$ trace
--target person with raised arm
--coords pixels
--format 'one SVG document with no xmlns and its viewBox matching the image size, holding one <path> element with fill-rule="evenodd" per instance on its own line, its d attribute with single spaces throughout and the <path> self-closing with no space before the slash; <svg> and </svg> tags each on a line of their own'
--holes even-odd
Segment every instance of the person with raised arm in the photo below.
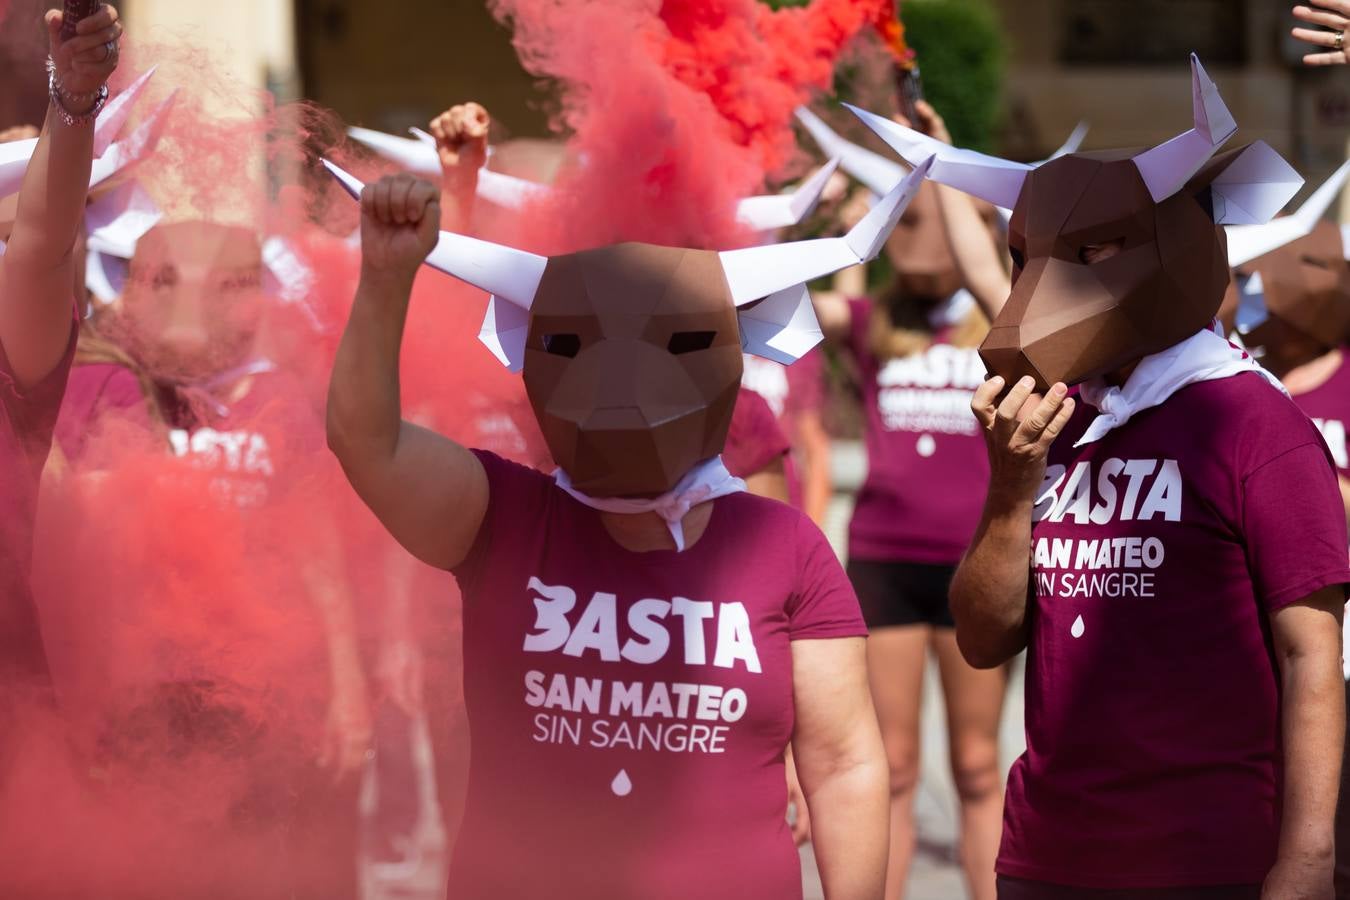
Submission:
<svg viewBox="0 0 1350 900">
<path fill-rule="evenodd" d="M 1350 3 L 1345 0 L 1313 0 L 1310 4 L 1293 6 L 1292 13 L 1295 18 L 1312 27 L 1296 26 L 1291 31 L 1293 37 L 1311 45 L 1312 51 L 1303 56 L 1304 65 L 1317 67 L 1324 66 L 1346 65 L 1350 60 L 1350 47 L 1346 47 L 1346 33 L 1350 28 Z"/>
<path fill-rule="evenodd" d="M 50 41 L 50 100 L 46 121 L 23 178 L 14 225 L 0 258 L 0 465 L 7 471 L 0 483 L 0 665 L 0 697 L 16 690 L 49 688 L 50 676 L 29 580 L 38 481 L 48 453 L 75 346 L 77 294 L 84 291 L 75 249 L 82 225 L 94 146 L 94 121 L 108 97 L 107 81 L 117 66 L 122 28 L 115 8 L 105 5 L 75 25 L 75 36 L 62 40 L 63 14 L 54 10 L 45 17 Z"/>
<path fill-rule="evenodd" d="M 438 230 L 439 190 L 405 175 L 366 186 L 329 167 L 362 204 L 362 276 L 335 363 L 329 397 L 329 441 L 355 490 L 412 555 L 456 574 L 464 594 L 465 682 L 472 745 L 467 808 L 448 878 L 453 896 L 800 898 L 800 871 L 785 815 L 784 752 L 791 742 L 827 896 L 844 900 L 882 897 L 887 829 L 884 756 L 867 687 L 862 622 L 855 597 L 822 534 L 800 511 L 747 494 L 720 459 L 740 378 L 742 348 L 791 358 L 770 346 L 810 349 L 791 338 L 808 279 L 872 258 L 910 197 L 918 176 L 896 189 L 845 239 L 720 252 L 625 244 L 548 258 Z M 493 293 L 483 339 L 506 364 L 523 369 L 527 392 L 559 470 L 551 477 L 467 448 L 402 419 L 398 358 L 413 280 L 423 260 Z"/>
</svg>

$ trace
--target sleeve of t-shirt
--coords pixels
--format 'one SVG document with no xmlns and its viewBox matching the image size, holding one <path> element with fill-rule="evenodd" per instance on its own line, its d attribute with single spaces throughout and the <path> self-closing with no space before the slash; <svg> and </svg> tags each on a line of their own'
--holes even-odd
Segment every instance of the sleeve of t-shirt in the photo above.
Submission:
<svg viewBox="0 0 1350 900">
<path fill-rule="evenodd" d="M 147 434 L 153 434 L 153 425 L 146 396 L 135 374 L 121 366 L 93 364 L 75 366 L 71 372 L 55 429 L 56 441 L 67 458 L 75 464 L 83 457 L 88 438 L 112 420 L 131 425 Z"/>
<path fill-rule="evenodd" d="M 1256 589 L 1266 609 L 1273 611 L 1300 600 L 1323 588 L 1350 583 L 1350 570 L 1347 566 L 1347 527 L 1335 471 L 1324 446 L 1312 439 L 1265 462 L 1247 474 L 1241 484 L 1241 514 L 1249 564 Z"/>
<path fill-rule="evenodd" d="M 868 633 L 855 592 L 833 550 L 820 530 L 805 516 L 798 519 L 796 539 L 798 571 L 798 589 L 788 606 L 789 636 L 791 640 L 865 637 Z"/>
<path fill-rule="evenodd" d="M 0 347 L 0 404 L 16 435 L 34 460 L 45 459 L 49 449 L 76 349 L 78 330 L 76 320 L 72 317 L 70 338 L 64 355 L 54 369 L 40 382 L 26 387 L 20 386 L 2 345 Z"/>
<path fill-rule="evenodd" d="M 465 559 L 451 570 L 459 582 L 462 594 L 467 597 L 484 570 L 508 553 L 516 531 L 530 527 L 544 515 L 551 479 L 537 471 L 506 460 L 489 451 L 474 449 L 472 452 L 482 465 L 487 476 L 489 489 L 488 505 L 474 543 Z"/>
<path fill-rule="evenodd" d="M 785 456 L 791 451 L 787 438 L 767 402 L 762 396 L 750 390 L 742 388 L 738 395 L 723 455 L 726 468 L 735 476 L 745 478 L 752 476 L 766 468 L 775 460 Z"/>
</svg>

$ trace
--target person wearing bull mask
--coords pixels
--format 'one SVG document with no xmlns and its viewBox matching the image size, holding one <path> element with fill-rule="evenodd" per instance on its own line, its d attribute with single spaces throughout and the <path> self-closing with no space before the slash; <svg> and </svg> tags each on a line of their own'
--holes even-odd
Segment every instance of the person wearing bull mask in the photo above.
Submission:
<svg viewBox="0 0 1350 900">
<path fill-rule="evenodd" d="M 49 697 L 50 674 L 28 578 L 39 477 L 47 456 L 74 349 L 76 295 L 83 277 L 73 248 L 79 240 L 94 151 L 94 121 L 108 97 L 107 81 L 118 64 L 121 29 L 116 10 L 106 5 L 74 25 L 74 35 L 63 35 L 63 13 L 55 11 L 46 14 L 51 52 L 50 103 L 44 129 L 26 162 L 18 198 L 16 219 L 0 255 L 0 454 L 7 470 L 0 484 L 5 520 L 0 529 L 0 733 L 0 763 L 13 745 L 12 702 L 34 691 Z"/>
<path fill-rule="evenodd" d="M 886 897 L 904 896 L 917 839 L 914 807 L 919 782 L 923 683 L 931 649 L 942 686 L 952 777 L 960 807 L 959 857 L 972 899 L 992 900 L 1002 808 L 998 734 L 1007 682 L 1007 667 L 976 670 L 960 656 L 947 597 L 951 577 L 976 528 L 989 473 L 984 444 L 968 403 L 984 372 L 976 351 L 1006 293 L 1007 278 L 989 222 L 966 195 L 932 183 L 924 185 L 886 244 L 886 254 L 896 276 L 876 299 L 815 291 L 813 297 L 824 334 L 847 351 L 858 367 L 866 415 L 867 474 L 850 521 L 847 573 L 858 594 L 871 633 L 868 644 L 869 678 L 890 766 L 891 832 Z M 944 121 L 927 102 L 918 101 L 919 128 L 936 139 L 950 143 Z"/>
<path fill-rule="evenodd" d="M 1350 518 L 1350 470 L 1345 427 L 1350 418 L 1350 369 L 1344 365 L 1343 345 L 1350 334 L 1350 248 L 1341 228 L 1321 218 L 1350 176 L 1350 161 L 1342 165 L 1294 214 L 1266 224 L 1238 226 L 1228 229 L 1229 259 L 1234 275 L 1219 316 L 1226 329 L 1284 385 L 1290 396 L 1320 429 L 1336 464 L 1342 501 Z"/>
<path fill-rule="evenodd" d="M 454 104 L 430 121 L 422 144 L 363 129 L 352 129 L 353 138 L 412 172 L 430 178 L 437 176 L 441 187 L 442 229 L 468 235 L 480 233 L 484 213 L 494 209 L 520 216 L 526 197 L 546 195 L 550 187 L 485 168 L 489 155 L 510 155 L 510 149 L 488 148 L 494 120 L 482 104 L 471 101 Z M 424 700 L 436 767 L 436 784 L 445 831 L 451 847 L 458 832 L 468 761 L 468 732 L 464 719 L 457 634 L 461 620 L 459 596 L 418 590 L 418 601 L 403 604 L 389 617 L 391 672 L 419 673 L 426 686 L 416 688 Z M 748 492 L 788 503 L 790 496 L 785 462 L 791 447 L 764 396 L 742 388 L 737 397 L 722 457 L 729 473 L 745 482 Z M 524 385 L 504 371 L 499 378 L 475 379 L 475 390 L 494 385 L 499 389 L 481 409 L 499 431 L 502 418 L 518 419 L 511 431 L 516 447 L 487 431 L 452 434 L 457 441 L 539 469 L 554 470 L 529 410 Z M 809 837 L 809 823 L 791 763 L 787 764 L 791 819 L 798 844 Z M 411 762 L 403 748 L 379 755 L 380 764 L 391 768 L 390 758 Z M 407 572 L 411 563 L 400 548 L 390 566 Z M 413 613 L 439 624 L 429 630 L 412 624 Z M 405 677 L 390 696 L 411 699 Z M 785 372 L 781 364 L 747 356 L 747 372 L 752 359 Z M 551 149 L 561 156 L 565 151 L 560 143 Z M 426 651 L 425 669 L 420 657 Z"/>
<path fill-rule="evenodd" d="M 980 528 L 954 579 L 951 595 L 959 645 L 973 665 L 994 667 L 1027 650 L 1027 750 L 1010 772 L 998 873 L 1003 898 L 1132 897 L 1330 898 L 1333 818 L 1344 718 L 1340 677 L 1340 620 L 1347 580 L 1346 529 L 1331 459 L 1314 426 L 1250 357 L 1211 329 L 1229 278 L 1223 224 L 1268 222 L 1302 181 L 1264 144 L 1218 153 L 1237 127 L 1213 84 L 1193 57 L 1194 129 L 1149 151 L 1072 154 L 1035 168 L 942 146 L 879 117 L 859 112 L 902 155 L 937 153 L 931 177 L 1013 210 L 1009 242 L 1015 265 L 1012 292 L 981 351 L 994 376 L 978 389 L 973 407 L 985 430 L 992 475 Z"/>
<path fill-rule="evenodd" d="M 403 175 L 367 187 L 332 165 L 329 169 L 362 204 L 363 273 L 334 368 L 329 399 L 329 442 L 358 494 L 413 556 L 456 573 L 464 595 L 465 684 L 472 743 L 467 808 L 448 877 L 453 896 L 800 898 L 800 868 L 785 815 L 784 752 L 790 739 L 813 825 L 814 848 L 828 897 L 878 898 L 883 888 L 886 850 L 886 765 L 866 682 L 862 620 L 855 596 L 821 532 L 795 509 L 748 495 L 719 461 L 746 350 L 790 363 L 818 340 L 805 281 L 874 257 L 923 175 L 922 166 L 845 237 L 716 253 L 626 243 L 551 259 L 442 231 L 436 187 Z M 400 421 L 399 348 L 414 274 L 423 261 L 493 293 L 482 336 L 499 360 L 522 371 L 531 403 L 559 469 L 551 478 Z"/>
<path fill-rule="evenodd" d="M 1350 332 L 1350 266 L 1347 261 L 1347 242 L 1341 228 L 1321 218 L 1350 175 L 1348 161 L 1292 215 L 1264 225 L 1237 226 L 1229 230 L 1229 259 L 1234 268 L 1234 278 L 1220 316 L 1226 328 L 1283 383 L 1293 399 L 1320 429 L 1336 465 L 1342 501 L 1350 517 L 1350 462 L 1347 458 L 1346 423 L 1350 421 L 1350 367 L 1345 366 L 1345 341 Z M 1343 754 L 1340 793 L 1336 818 L 1336 896 L 1350 896 L 1350 771 Z M 1350 714 L 1350 684 L 1347 680 L 1346 707 Z M 1350 667 L 1344 673 L 1350 680 Z"/>
</svg>

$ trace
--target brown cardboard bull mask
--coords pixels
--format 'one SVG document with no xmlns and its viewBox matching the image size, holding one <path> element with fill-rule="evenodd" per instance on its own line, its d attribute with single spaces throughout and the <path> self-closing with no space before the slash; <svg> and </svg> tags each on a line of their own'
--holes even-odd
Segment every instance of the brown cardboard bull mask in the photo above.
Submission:
<svg viewBox="0 0 1350 900">
<path fill-rule="evenodd" d="M 939 300 L 949 297 L 962 287 L 963 281 L 950 246 L 939 208 L 936 184 L 923 184 L 898 224 L 887 243 L 888 256 L 895 270 L 897 287 L 906 296 Z"/>
<path fill-rule="evenodd" d="M 1244 298 L 1239 299 L 1240 311 L 1247 313 L 1254 303 L 1250 298 L 1244 306 L 1242 299 L 1258 296 L 1268 314 L 1262 321 L 1242 321 L 1244 339 L 1250 346 L 1263 346 L 1273 318 L 1327 349 L 1339 346 L 1350 330 L 1350 266 L 1346 260 L 1341 228 L 1325 220 L 1316 225 L 1310 234 L 1256 260 L 1239 270 L 1239 276 L 1245 279 Z"/>
<path fill-rule="evenodd" d="M 989 369 L 1011 381 L 1030 374 L 1042 390 L 1057 381 L 1076 384 L 1173 345 L 1205 327 L 1219 309 L 1230 276 L 1223 225 L 1267 223 L 1294 194 L 1303 180 L 1264 142 L 1216 156 L 1217 149 L 1236 131 L 1236 124 L 1198 60 L 1192 57 L 1194 128 L 1150 150 L 1068 154 L 1035 167 L 949 147 L 878 116 L 855 109 L 869 126 L 907 159 L 935 155 L 929 177 L 1013 210 L 1008 241 L 1014 262 L 1013 289 L 980 351 Z"/>
<path fill-rule="evenodd" d="M 1300 349 L 1314 354 L 1339 345 L 1350 330 L 1350 266 L 1343 231 L 1322 218 L 1350 176 L 1350 162 L 1346 162 L 1304 202 L 1297 212 L 1264 225 L 1236 226 L 1228 229 L 1229 255 L 1235 278 L 1219 317 L 1228 329 L 1237 331 L 1248 346 L 1258 353 L 1282 343 L 1285 350 Z"/>
<path fill-rule="evenodd" d="M 480 338 L 511 370 L 523 370 L 526 389 L 550 451 L 578 491 L 601 497 L 658 495 L 670 490 L 698 463 L 722 453 L 741 376 L 743 351 L 789 365 L 822 340 L 805 285 L 810 280 L 874 258 L 928 171 L 925 163 L 893 190 L 845 237 L 714 252 L 628 243 L 549 258 L 444 231 L 426 263 L 492 293 Z M 354 197 L 364 188 L 357 180 L 328 163 L 330 171 Z"/>
</svg>

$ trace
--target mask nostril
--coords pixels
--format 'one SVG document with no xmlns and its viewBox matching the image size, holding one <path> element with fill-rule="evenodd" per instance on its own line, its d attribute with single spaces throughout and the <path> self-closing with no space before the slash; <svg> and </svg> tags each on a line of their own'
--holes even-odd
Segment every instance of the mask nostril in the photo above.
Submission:
<svg viewBox="0 0 1350 900">
<path fill-rule="evenodd" d="M 543 334 L 542 341 L 545 351 L 551 354 L 571 358 L 577 357 L 581 346 L 579 335 L 572 333 L 562 333 L 558 334 Z"/>
</svg>

